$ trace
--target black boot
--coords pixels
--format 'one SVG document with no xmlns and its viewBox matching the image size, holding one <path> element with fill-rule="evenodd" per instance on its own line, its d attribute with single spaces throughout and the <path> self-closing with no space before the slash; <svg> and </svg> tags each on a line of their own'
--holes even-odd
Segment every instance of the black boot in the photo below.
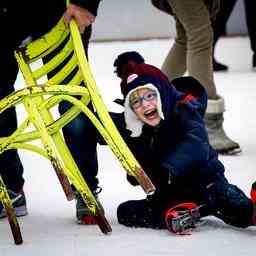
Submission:
<svg viewBox="0 0 256 256">
<path fill-rule="evenodd" d="M 228 66 L 225 65 L 218 62 L 213 58 L 213 70 L 216 72 L 223 71 L 227 71 L 228 70 Z"/>
</svg>

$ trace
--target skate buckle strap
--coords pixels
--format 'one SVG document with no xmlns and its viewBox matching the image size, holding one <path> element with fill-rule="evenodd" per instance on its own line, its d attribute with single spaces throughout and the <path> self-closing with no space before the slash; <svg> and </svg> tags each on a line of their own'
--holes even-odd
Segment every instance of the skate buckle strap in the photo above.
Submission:
<svg viewBox="0 0 256 256">
<path fill-rule="evenodd" d="M 200 217 L 199 208 L 202 207 L 192 202 L 186 202 L 177 205 L 173 207 L 168 210 L 167 211 L 165 215 L 165 220 L 168 230 L 172 233 L 178 234 L 181 235 L 188 235 L 192 229 L 196 227 L 196 223 L 200 220 Z"/>
</svg>

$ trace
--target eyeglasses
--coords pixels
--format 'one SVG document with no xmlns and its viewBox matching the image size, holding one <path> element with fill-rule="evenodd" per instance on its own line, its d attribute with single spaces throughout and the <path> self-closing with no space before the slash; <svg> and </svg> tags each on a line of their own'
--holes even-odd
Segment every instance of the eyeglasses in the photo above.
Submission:
<svg viewBox="0 0 256 256">
<path fill-rule="evenodd" d="M 149 91 L 147 92 L 143 95 L 141 96 L 137 96 L 137 95 L 133 97 L 131 95 L 130 100 L 130 106 L 135 109 L 137 109 L 142 106 L 143 99 L 144 100 L 148 102 L 155 100 L 157 97 L 157 93 L 154 91 Z"/>
</svg>

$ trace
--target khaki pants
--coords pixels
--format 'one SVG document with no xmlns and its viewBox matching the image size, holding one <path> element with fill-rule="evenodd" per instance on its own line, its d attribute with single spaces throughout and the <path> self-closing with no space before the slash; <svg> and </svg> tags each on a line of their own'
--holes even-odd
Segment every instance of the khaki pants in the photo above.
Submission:
<svg viewBox="0 0 256 256">
<path fill-rule="evenodd" d="M 207 92 L 209 99 L 217 99 L 216 87 L 213 78 L 212 55 L 213 32 L 211 24 L 211 18 L 212 14 L 204 0 L 167 0 L 172 9 L 173 15 L 176 22 L 176 30 L 177 34 L 175 41 L 164 62 L 162 68 L 163 72 L 168 76 L 170 80 L 183 75 L 187 70 L 189 75 L 198 79 L 205 88 Z"/>
</svg>

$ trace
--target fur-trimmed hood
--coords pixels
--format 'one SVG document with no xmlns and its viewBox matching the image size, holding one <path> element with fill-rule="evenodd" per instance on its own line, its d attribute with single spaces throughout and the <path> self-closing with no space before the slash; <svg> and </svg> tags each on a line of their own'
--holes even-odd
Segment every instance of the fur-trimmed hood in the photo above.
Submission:
<svg viewBox="0 0 256 256">
<path fill-rule="evenodd" d="M 137 89 L 145 86 L 156 91 L 158 95 L 158 104 L 157 108 L 161 119 L 168 123 L 172 122 L 171 118 L 175 110 L 175 107 L 181 104 L 186 104 L 186 106 L 192 109 L 197 109 L 202 116 L 203 116 L 206 110 L 207 102 L 207 96 L 205 90 L 199 82 L 195 79 L 191 77 L 183 77 L 175 79 L 171 83 L 167 80 L 159 79 L 159 77 L 148 75 L 143 75 L 139 76 L 133 73 L 127 80 L 124 97 L 125 97 L 125 117 L 126 125 L 127 129 L 132 132 L 132 137 L 137 137 L 141 135 L 143 124 L 136 116 L 129 104 L 129 97 L 132 92 Z"/>
</svg>

